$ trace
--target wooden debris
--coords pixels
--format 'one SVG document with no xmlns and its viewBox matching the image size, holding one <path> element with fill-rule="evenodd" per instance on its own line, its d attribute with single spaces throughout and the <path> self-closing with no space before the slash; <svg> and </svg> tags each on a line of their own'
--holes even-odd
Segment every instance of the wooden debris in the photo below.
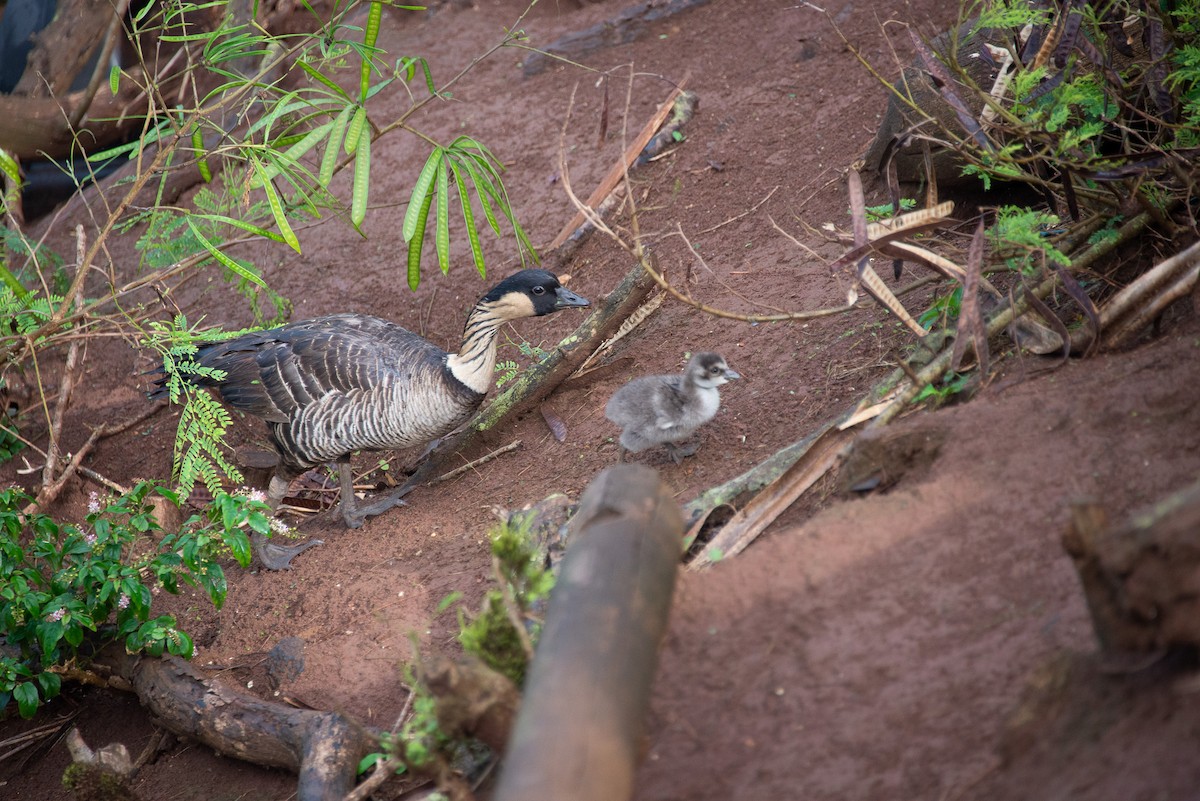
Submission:
<svg viewBox="0 0 1200 801">
<path fill-rule="evenodd" d="M 707 4 L 710 0 L 648 0 L 637 5 L 624 9 L 613 18 L 593 25 L 583 30 L 564 36 L 542 48 L 542 52 L 532 53 L 524 64 L 524 76 L 528 78 L 541 73 L 557 62 L 559 57 L 574 61 L 600 49 L 633 42 L 645 34 L 650 25 L 695 7 Z"/>
<path fill-rule="evenodd" d="M 684 91 L 688 78 L 685 76 L 626 149 L 621 159 L 613 164 L 600 183 L 588 198 L 586 205 L 593 209 L 598 209 L 622 182 L 629 169 L 633 167 L 639 156 L 655 134 L 668 118 Z M 583 212 L 579 211 L 563 228 L 549 246 L 549 250 L 557 250 L 570 241 L 578 241 L 590 227 Z M 560 260 L 571 251 L 567 249 L 565 254 L 560 254 Z"/>
<path fill-rule="evenodd" d="M 1113 348 L 1126 344 L 1170 304 L 1192 291 L 1200 274 L 1200 241 L 1175 254 L 1149 270 L 1112 297 L 1099 314 L 1104 347 Z M 1072 338 L 1073 349 L 1082 350 L 1095 332 L 1090 325 L 1075 332 Z"/>
<path fill-rule="evenodd" d="M 1073 506 L 1071 526 L 1063 536 L 1063 547 L 1075 562 L 1100 646 L 1107 651 L 1150 651 L 1177 646 L 1200 647 L 1200 542 L 1195 535 L 1200 528 L 1200 480 L 1162 499 L 1117 524 L 1110 525 L 1102 506 L 1096 501 L 1080 501 Z"/>
<path fill-rule="evenodd" d="M 66 746 L 72 758 L 72 765 L 68 767 L 63 776 L 63 783 L 78 801 L 140 801 L 140 797 L 129 784 L 134 772 L 134 766 L 125 745 L 118 742 L 93 750 L 86 744 L 77 728 L 72 727 L 66 738 Z"/>
<path fill-rule="evenodd" d="M 521 703 L 521 692 L 512 680 L 475 658 L 456 660 L 436 656 L 421 659 L 420 672 L 422 683 L 436 699 L 436 712 L 440 731 L 453 738 L 467 736 L 475 737 L 497 753 L 502 752 L 507 746 Z"/>
<path fill-rule="evenodd" d="M 771 523 L 838 462 L 840 455 L 854 438 L 853 434 L 828 426 L 789 468 L 728 521 L 715 538 L 711 540 L 689 565 L 690 569 L 699 569 L 741 552 Z"/>
<path fill-rule="evenodd" d="M 186 661 L 173 657 L 153 658 L 128 655 L 117 645 L 102 652 L 95 662 L 112 670 L 114 676 L 125 680 L 160 726 L 176 734 L 202 742 L 222 754 L 265 766 L 282 768 L 299 774 L 297 798 L 301 801 L 317 801 L 344 796 L 354 785 L 358 761 L 374 746 L 373 735 L 339 713 L 302 710 L 263 700 L 208 678 Z"/>
<path fill-rule="evenodd" d="M 677 505 L 655 471 L 644 466 L 625 464 L 606 469 L 589 485 L 571 527 L 576 530 L 563 562 L 537 653 L 526 682 L 525 697 L 495 794 L 496 801 L 618 801 L 632 797 L 634 772 L 642 744 L 643 724 L 678 567 L 682 527 Z"/>
</svg>

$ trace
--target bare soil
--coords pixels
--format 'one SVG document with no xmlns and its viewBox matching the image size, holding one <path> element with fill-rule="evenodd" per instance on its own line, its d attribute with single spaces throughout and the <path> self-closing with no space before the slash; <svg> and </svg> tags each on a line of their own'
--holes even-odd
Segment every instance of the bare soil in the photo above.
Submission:
<svg viewBox="0 0 1200 801">
<path fill-rule="evenodd" d="M 1200 469 L 1200 325 L 1189 307 L 1169 313 L 1158 336 L 1131 349 L 1047 370 L 1049 362 L 1014 358 L 969 403 L 911 415 L 891 427 L 907 443 L 891 489 L 860 498 L 844 497 L 829 483 L 787 513 L 743 555 L 681 578 L 654 695 L 638 799 L 1184 799 L 1200 794 L 1200 695 L 1187 659 L 1170 658 L 1139 671 L 1115 672 L 1099 658 L 1078 582 L 1059 541 L 1073 499 L 1100 497 L 1116 519 L 1193 480 Z M 421 648 L 454 651 L 455 616 L 436 613 L 439 600 L 458 590 L 473 608 L 490 578 L 486 533 L 497 507 L 515 508 L 559 491 L 575 496 L 617 455 L 604 402 L 629 375 L 679 370 L 693 350 L 717 350 L 746 379 L 730 386 L 696 456 L 679 465 L 648 456 L 683 501 L 742 472 L 845 408 L 890 369 L 909 336 L 877 307 L 806 323 L 751 324 L 708 316 L 671 300 L 614 355 L 633 358 L 634 368 L 550 399 L 569 435 L 559 444 L 534 412 L 461 454 L 464 461 L 519 438 L 522 448 L 455 481 L 410 495 L 410 505 L 348 532 L 326 518 L 310 521 L 303 530 L 326 541 L 282 573 L 230 570 L 230 598 L 218 613 L 194 593 L 164 600 L 198 642 L 197 663 L 268 696 L 264 657 L 285 636 L 305 639 L 305 671 L 278 691 L 302 703 L 388 727 L 404 705 L 403 673 L 415 631 Z M 628 64 L 638 73 L 630 92 L 630 137 L 684 76 L 701 103 L 683 142 L 633 177 L 642 223 L 670 276 L 708 303 L 740 312 L 766 305 L 794 311 L 841 305 L 845 292 L 820 261 L 840 254 L 815 231 L 824 223 L 848 224 L 845 172 L 868 144 L 883 106 L 883 91 L 847 48 L 830 21 L 872 62 L 893 70 L 892 48 L 907 53 L 901 27 L 880 22 L 901 18 L 928 35 L 952 23 L 954 8 L 934 1 L 833 3 L 826 15 L 793 0 L 713 0 L 580 58 L 591 69 L 611 70 L 610 107 L 624 107 Z M 586 197 L 623 148 L 617 116 L 599 146 L 599 75 L 564 63 L 524 79 L 521 49 L 505 49 L 412 122 L 437 139 L 469 131 L 508 164 L 508 188 L 535 243 L 548 243 L 573 214 L 558 163 L 562 132 L 571 184 Z M 418 292 L 404 286 L 399 216 L 424 156 L 417 141 L 397 134 L 374 147 L 373 204 L 362 237 L 332 218 L 301 231 L 303 255 L 253 245 L 238 254 L 263 265 L 270 284 L 295 302 L 295 319 L 341 311 L 363 311 L 396 320 L 445 346 L 455 346 L 466 311 L 485 288 L 459 242 L 448 277 L 429 266 Z M 436 76 L 448 77 L 497 40 L 523 9 L 521 0 L 480 0 L 472 7 L 386 15 L 380 40 L 389 52 L 425 55 Z M 139 773 L 137 789 L 146 799 L 286 799 L 294 794 L 295 780 L 181 742 Z M 150 359 L 121 340 L 89 344 L 83 387 L 70 413 L 69 450 L 87 438 L 87 426 L 140 413 Z M 101 443 L 88 466 L 122 483 L 169 474 L 176 416 L 166 409 L 131 432 Z M 74 710 L 90 744 L 121 741 L 138 754 L 153 730 L 134 700 L 76 689 L 46 710 L 44 719 Z M 532 43 L 541 46 L 617 14 L 624 3 L 543 0 L 523 23 Z M 613 288 L 631 262 L 615 244 L 594 236 L 571 263 L 572 289 L 594 300 Z M 7 799 L 59 799 L 66 752 L 58 743 L 0 779 Z M 216 281 L 183 290 L 191 316 L 232 327 L 249 324 L 249 311 Z M 521 360 L 518 341 L 549 347 L 581 319 L 569 312 L 516 325 L 500 357 Z M 492 277 L 514 268 L 510 244 L 485 240 Z M 93 485 L 78 483 L 55 512 L 78 516 Z M 112 243 L 118 270 L 136 265 L 133 234 Z M 401 89 L 380 100 L 378 120 L 392 119 L 407 103 Z M 239 421 L 238 441 L 264 442 L 260 423 Z M 814 250 L 816 257 L 779 234 L 772 220 Z M 31 481 L 6 466 L 0 480 Z M 0 724 L 0 737 L 26 725 Z"/>
</svg>

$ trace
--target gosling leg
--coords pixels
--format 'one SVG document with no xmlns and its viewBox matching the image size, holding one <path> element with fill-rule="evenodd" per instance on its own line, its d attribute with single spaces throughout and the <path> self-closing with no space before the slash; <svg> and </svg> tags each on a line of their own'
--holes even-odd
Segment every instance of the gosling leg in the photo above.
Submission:
<svg viewBox="0 0 1200 801">
<path fill-rule="evenodd" d="M 694 442 L 690 444 L 682 446 L 669 442 L 665 443 L 670 457 L 675 464 L 681 464 L 683 459 L 694 455 L 698 448 L 698 443 Z"/>
</svg>

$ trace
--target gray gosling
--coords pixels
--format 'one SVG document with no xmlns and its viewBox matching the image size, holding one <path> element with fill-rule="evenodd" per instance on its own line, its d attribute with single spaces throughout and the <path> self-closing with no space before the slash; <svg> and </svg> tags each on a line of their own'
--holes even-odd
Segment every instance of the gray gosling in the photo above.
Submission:
<svg viewBox="0 0 1200 801">
<path fill-rule="evenodd" d="M 355 451 L 391 450 L 426 445 L 467 421 L 477 411 L 492 383 L 497 351 L 497 330 L 508 321 L 551 314 L 567 308 L 588 306 L 590 302 L 563 287 L 556 276 L 544 270 L 526 269 L 506 278 L 480 299 L 468 316 L 458 353 L 450 353 L 390 321 L 359 314 L 334 314 L 199 346 L 195 362 L 225 372 L 224 379 L 195 375 L 187 377 L 195 385 L 214 388 L 227 405 L 265 420 L 280 463 L 266 496 L 273 509 L 284 497 L 290 481 L 312 467 L 326 463 L 336 463 L 340 473 L 342 519 L 349 528 L 358 528 L 365 518 L 402 504 L 403 495 L 414 486 L 412 481 L 366 506 L 354 497 L 350 457 Z M 291 549 L 272 544 L 272 549 L 258 549 L 260 560 L 272 569 L 281 569 L 302 546 Z M 166 395 L 163 378 L 150 398 Z"/>
<path fill-rule="evenodd" d="M 702 425 L 714 417 L 720 406 L 718 387 L 741 376 L 729 368 L 723 357 L 716 353 L 704 352 L 692 356 L 682 374 L 645 376 L 634 379 L 618 390 L 606 404 L 605 415 L 621 428 L 619 461 L 624 461 L 626 451 L 636 453 L 659 444 L 665 445 L 671 458 L 676 464 L 696 452 L 697 443 L 684 446 L 675 444 L 687 438 Z"/>
</svg>

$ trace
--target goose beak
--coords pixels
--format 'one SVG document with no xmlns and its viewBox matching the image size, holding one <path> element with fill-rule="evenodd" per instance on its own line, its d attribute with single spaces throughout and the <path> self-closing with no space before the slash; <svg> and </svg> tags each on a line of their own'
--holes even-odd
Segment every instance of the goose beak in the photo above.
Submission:
<svg viewBox="0 0 1200 801">
<path fill-rule="evenodd" d="M 736 380 L 741 378 L 741 375 L 732 369 L 726 368 L 724 371 L 724 377 L 728 380 Z"/>
<path fill-rule="evenodd" d="M 586 307 L 590 306 L 590 302 L 586 299 L 572 292 L 564 287 L 559 286 L 556 290 L 555 310 L 573 307 Z"/>
</svg>

